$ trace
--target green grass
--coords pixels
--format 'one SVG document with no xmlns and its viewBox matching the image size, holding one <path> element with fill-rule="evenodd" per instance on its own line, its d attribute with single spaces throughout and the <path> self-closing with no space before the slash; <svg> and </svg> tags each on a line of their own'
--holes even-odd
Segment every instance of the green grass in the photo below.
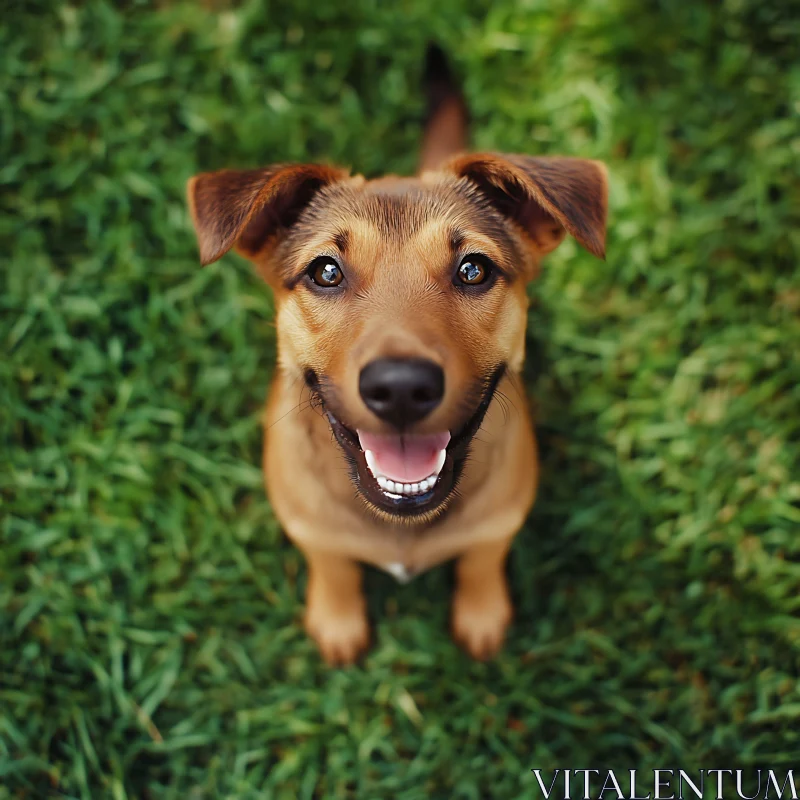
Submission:
<svg viewBox="0 0 800 800">
<path fill-rule="evenodd" d="M 11 4 L 0 27 L 0 442 L 0 798 L 520 797 L 533 795 L 531 768 L 796 767 L 800 757 L 800 249 L 800 77 L 796 2 L 624 0 L 541 0 L 248 3 L 208 10 L 195 3 L 88 3 Z M 232 255 L 201 270 L 183 195 L 185 180 L 197 170 L 289 160 L 330 160 L 369 174 L 413 169 L 423 107 L 418 84 L 425 43 L 432 37 L 446 46 L 466 83 L 477 148 L 590 156 L 608 161 L 612 184 L 608 261 L 602 264 L 569 242 L 552 257 L 533 291 L 527 380 L 538 410 L 544 474 L 540 497 L 508 566 L 518 612 L 505 652 L 489 665 L 470 662 L 446 636 L 451 569 L 441 567 L 404 588 L 374 571 L 367 580 L 377 644 L 357 669 L 326 669 L 300 627 L 306 566 L 280 532 L 260 485 L 260 412 L 275 353 L 271 297 L 244 262 Z"/>
</svg>

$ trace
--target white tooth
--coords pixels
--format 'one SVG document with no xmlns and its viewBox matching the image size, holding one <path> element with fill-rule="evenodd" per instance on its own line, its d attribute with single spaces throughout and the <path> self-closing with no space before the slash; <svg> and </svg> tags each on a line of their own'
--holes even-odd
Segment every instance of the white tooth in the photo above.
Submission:
<svg viewBox="0 0 800 800">
<path fill-rule="evenodd" d="M 426 479 L 419 483 L 419 487 L 421 492 L 423 493 L 427 491 L 428 489 L 428 480 Z"/>
<path fill-rule="evenodd" d="M 365 450 L 364 454 L 367 466 L 373 475 L 377 477 L 378 471 L 375 457 L 373 452 L 369 450 Z"/>
<path fill-rule="evenodd" d="M 433 474 L 436 475 L 440 472 L 444 465 L 446 457 L 446 450 L 442 449 L 439 453 L 437 459 L 436 465 Z"/>
<path fill-rule="evenodd" d="M 395 482 L 391 480 L 387 480 L 386 483 L 385 489 L 390 492 L 395 493 L 396 491 L 396 486 Z"/>
<path fill-rule="evenodd" d="M 412 493 L 416 494 L 420 492 L 420 484 L 418 483 L 414 483 L 410 485 Z"/>
<path fill-rule="evenodd" d="M 404 493 L 408 494 L 412 494 L 413 489 L 412 488 L 412 484 L 408 483 L 403 485 L 403 490 L 404 488 Z"/>
<path fill-rule="evenodd" d="M 379 485 L 383 490 L 387 489 L 387 480 L 385 477 L 381 476 L 377 478 L 377 481 Z"/>
</svg>

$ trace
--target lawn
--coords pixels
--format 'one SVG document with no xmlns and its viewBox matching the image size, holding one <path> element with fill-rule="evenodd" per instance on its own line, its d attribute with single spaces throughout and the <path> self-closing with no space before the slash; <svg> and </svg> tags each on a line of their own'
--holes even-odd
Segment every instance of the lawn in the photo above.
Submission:
<svg viewBox="0 0 800 800">
<path fill-rule="evenodd" d="M 0 31 L 0 798 L 84 798 L 509 798 L 537 796 L 532 768 L 797 767 L 800 757 L 800 161 L 799 15 L 796 2 L 645 0 L 449 0 L 160 3 L 42 1 L 8 4 Z M 446 634 L 452 569 L 443 566 L 401 588 L 383 573 L 367 573 L 376 644 L 358 668 L 325 668 L 300 626 L 306 567 L 280 531 L 261 486 L 259 418 L 275 352 L 272 298 L 244 261 L 232 254 L 201 269 L 184 198 L 185 179 L 200 169 L 322 159 L 371 175 L 413 170 L 423 106 L 418 84 L 427 40 L 443 44 L 465 82 L 476 148 L 589 156 L 608 162 L 611 178 L 608 259 L 602 264 L 569 242 L 549 259 L 532 295 L 527 382 L 536 410 L 544 468 L 540 498 L 512 552 L 509 570 L 517 613 L 506 648 L 493 663 L 471 663 Z"/>
</svg>

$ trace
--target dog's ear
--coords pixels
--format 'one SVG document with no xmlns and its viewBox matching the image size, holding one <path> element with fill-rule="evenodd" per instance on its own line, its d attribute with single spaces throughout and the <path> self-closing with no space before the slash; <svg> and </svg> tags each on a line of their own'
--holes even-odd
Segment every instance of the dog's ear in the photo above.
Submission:
<svg viewBox="0 0 800 800">
<path fill-rule="evenodd" d="M 206 265 L 215 261 L 234 246 L 244 257 L 254 258 L 272 238 L 292 225 L 317 192 L 325 186 L 348 177 L 347 171 L 332 167 L 317 165 L 276 165 L 267 168 L 248 170 L 224 170 L 197 175 L 189 180 L 187 187 L 188 201 L 198 240 L 202 265 Z"/>
<path fill-rule="evenodd" d="M 458 156 L 442 167 L 473 182 L 495 208 L 521 226 L 541 254 L 551 252 L 563 239 L 568 232 L 593 255 L 604 259 L 608 185 L 605 165 L 596 161 L 563 157 L 534 157 L 512 154 L 481 153 Z"/>
</svg>

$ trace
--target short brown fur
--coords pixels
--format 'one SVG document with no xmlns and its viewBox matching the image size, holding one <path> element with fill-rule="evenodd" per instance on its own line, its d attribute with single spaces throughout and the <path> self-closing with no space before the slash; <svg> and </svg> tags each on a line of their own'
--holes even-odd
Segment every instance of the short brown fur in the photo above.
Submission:
<svg viewBox="0 0 800 800">
<path fill-rule="evenodd" d="M 453 95 L 430 120 L 422 162 L 426 169 L 417 178 L 388 177 L 370 181 L 337 168 L 312 165 L 280 165 L 264 169 L 205 173 L 189 180 L 188 193 L 203 263 L 211 263 L 233 247 L 252 261 L 273 290 L 277 307 L 278 365 L 267 405 L 264 459 L 267 492 L 288 537 L 304 552 L 310 569 L 305 626 L 330 663 L 350 663 L 366 648 L 369 637 L 359 564 L 402 565 L 410 575 L 458 557 L 452 619 L 454 637 L 475 657 L 488 658 L 500 648 L 512 613 L 504 575 L 505 557 L 535 498 L 538 470 L 533 426 L 517 378 L 524 359 L 527 300 L 526 283 L 536 276 L 542 256 L 556 247 L 568 232 L 593 254 L 604 257 L 607 185 L 605 168 L 596 161 L 494 154 L 453 154 L 453 143 L 465 141 L 465 132 L 451 129 L 454 120 L 467 118 Z M 454 490 L 433 510 L 411 517 L 393 516 L 355 488 L 359 483 L 319 406 L 353 429 L 389 432 L 358 395 L 358 377 L 363 366 L 377 358 L 424 358 L 441 366 L 446 377 L 443 401 L 413 429 L 418 434 L 460 430 L 471 419 L 492 376 L 500 376 L 496 390 L 512 400 L 507 414 L 494 396 L 471 444 Z M 496 264 L 499 277 L 487 291 L 472 295 L 454 287 L 454 273 L 461 257 L 479 252 Z M 319 255 L 335 257 L 346 275 L 346 288 L 328 295 L 311 285 L 305 269 Z M 305 385 L 317 402 L 297 404 Z"/>
</svg>

